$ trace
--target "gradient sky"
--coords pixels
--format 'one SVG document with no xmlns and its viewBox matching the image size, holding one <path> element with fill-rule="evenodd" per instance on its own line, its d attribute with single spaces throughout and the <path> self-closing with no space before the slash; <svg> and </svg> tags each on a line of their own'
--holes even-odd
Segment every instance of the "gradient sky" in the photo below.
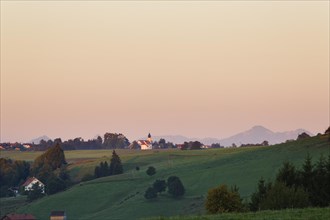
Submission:
<svg viewBox="0 0 330 220">
<path fill-rule="evenodd" d="M 52 138 L 60 137 L 64 139 L 79 137 L 89 139 L 98 134 L 102 135 L 106 132 L 122 132 L 131 140 L 144 136 L 150 131 L 154 135 L 180 134 L 192 137 L 212 137 L 223 138 L 257 125 L 262 125 L 274 131 L 283 131 L 304 128 L 314 133 L 323 132 L 329 125 L 329 1 L 244 1 L 240 2 L 214 1 L 207 2 L 189 1 L 176 2 L 170 1 L 133 1 L 129 2 L 103 1 L 98 2 L 76 1 L 69 2 L 59 1 L 1 1 L 1 141 L 27 141 L 45 134 Z"/>
</svg>

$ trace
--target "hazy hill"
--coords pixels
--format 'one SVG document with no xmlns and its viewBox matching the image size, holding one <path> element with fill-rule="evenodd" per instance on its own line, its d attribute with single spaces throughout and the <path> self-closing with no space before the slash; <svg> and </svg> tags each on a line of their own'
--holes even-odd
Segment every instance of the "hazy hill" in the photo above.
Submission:
<svg viewBox="0 0 330 220">
<path fill-rule="evenodd" d="M 254 126 L 254 127 L 248 130 L 232 136 L 221 140 L 220 143 L 225 146 L 230 146 L 233 142 L 237 145 L 246 144 L 250 143 L 253 144 L 260 143 L 266 140 L 271 144 L 276 144 L 285 142 L 287 140 L 295 140 L 300 133 L 306 132 L 307 134 L 312 135 L 311 133 L 303 129 L 299 129 L 292 131 L 278 132 L 274 132 L 262 126 Z"/>
<path fill-rule="evenodd" d="M 208 137 L 210 138 L 191 138 L 179 135 L 154 136 L 153 139 L 158 141 L 160 138 L 164 138 L 165 140 L 173 143 L 178 144 L 185 142 L 194 141 L 199 141 L 205 144 L 209 145 L 213 143 L 219 143 L 223 146 L 231 146 L 233 142 L 237 145 L 246 144 L 250 143 L 251 144 L 255 144 L 260 143 L 266 140 L 271 144 L 275 144 L 284 142 L 287 140 L 296 139 L 298 135 L 304 132 L 310 135 L 313 135 L 308 131 L 303 129 L 299 129 L 292 131 L 278 132 L 274 132 L 262 126 L 255 126 L 250 129 L 246 131 L 241 132 L 235 135 L 223 139 Z"/>
<path fill-rule="evenodd" d="M 46 141 L 51 140 L 48 136 L 44 135 L 42 136 L 41 136 L 31 140 L 30 143 L 39 144 L 41 140 L 45 140 Z"/>
</svg>

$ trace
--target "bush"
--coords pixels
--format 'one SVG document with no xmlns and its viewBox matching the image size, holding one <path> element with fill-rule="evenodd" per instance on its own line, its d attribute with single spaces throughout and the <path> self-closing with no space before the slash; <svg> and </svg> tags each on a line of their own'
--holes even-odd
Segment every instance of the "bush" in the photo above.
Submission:
<svg viewBox="0 0 330 220">
<path fill-rule="evenodd" d="M 168 178 L 167 183 L 168 189 L 168 193 L 172 195 L 174 197 L 179 197 L 184 195 L 185 191 L 185 189 L 179 177 L 175 176 L 172 176 Z"/>
<path fill-rule="evenodd" d="M 208 192 L 207 199 L 205 205 L 207 211 L 211 214 L 230 212 L 238 212 L 243 210 L 243 206 L 242 201 L 239 194 L 237 190 L 228 190 L 227 186 L 223 184 L 219 186 L 219 187 L 211 189 Z"/>
<path fill-rule="evenodd" d="M 156 191 L 158 193 L 164 192 L 166 189 L 166 181 L 164 180 L 157 180 L 153 183 L 153 187 Z"/>
<path fill-rule="evenodd" d="M 144 196 L 146 199 L 150 199 L 157 198 L 157 192 L 153 187 L 149 187 L 146 191 L 144 195 Z"/>
<path fill-rule="evenodd" d="M 156 169 L 152 166 L 149 166 L 146 172 L 147 174 L 147 175 L 151 176 L 155 174 L 156 173 Z"/>
</svg>

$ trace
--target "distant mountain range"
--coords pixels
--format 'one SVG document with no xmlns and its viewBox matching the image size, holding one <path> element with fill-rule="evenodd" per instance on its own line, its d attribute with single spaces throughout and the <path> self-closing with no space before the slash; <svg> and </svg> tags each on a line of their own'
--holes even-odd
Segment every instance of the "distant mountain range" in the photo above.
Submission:
<svg viewBox="0 0 330 220">
<path fill-rule="evenodd" d="M 219 143 L 223 146 L 230 146 L 234 143 L 238 146 L 242 144 L 254 144 L 261 143 L 266 140 L 271 144 L 275 144 L 284 142 L 287 140 L 296 139 L 298 135 L 304 132 L 312 136 L 313 134 L 306 130 L 302 129 L 297 129 L 292 131 L 278 132 L 274 132 L 262 126 L 255 126 L 250 129 L 224 139 L 212 138 L 189 138 L 184 136 L 178 135 L 157 136 L 153 136 L 153 139 L 158 141 L 160 138 L 164 138 L 167 141 L 177 144 L 185 142 L 194 141 L 199 141 L 205 144 L 209 145 L 213 143 Z"/>
<path fill-rule="evenodd" d="M 44 135 L 37 138 L 33 139 L 28 143 L 30 143 L 39 144 L 41 140 L 45 140 L 46 141 L 51 140 L 48 136 Z"/>
</svg>

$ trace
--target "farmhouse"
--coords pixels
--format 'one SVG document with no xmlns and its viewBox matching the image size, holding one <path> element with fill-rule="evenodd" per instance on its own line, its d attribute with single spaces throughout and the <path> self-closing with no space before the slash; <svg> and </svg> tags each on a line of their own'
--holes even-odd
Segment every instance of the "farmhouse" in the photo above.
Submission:
<svg viewBox="0 0 330 220">
<path fill-rule="evenodd" d="M 137 143 L 140 147 L 142 151 L 143 150 L 148 150 L 152 149 L 152 140 L 150 132 L 148 135 L 148 139 L 146 140 L 138 140 Z"/>
<path fill-rule="evenodd" d="M 50 220 L 65 220 L 67 219 L 65 211 L 52 211 L 50 215 Z"/>
<path fill-rule="evenodd" d="M 46 192 L 44 190 L 45 186 L 41 181 L 34 177 L 29 177 L 31 178 L 28 178 L 22 186 L 23 186 L 25 191 L 29 191 L 32 190 L 33 185 L 37 183 L 38 183 L 41 188 L 42 188 L 42 192 L 44 193 Z"/>
</svg>

